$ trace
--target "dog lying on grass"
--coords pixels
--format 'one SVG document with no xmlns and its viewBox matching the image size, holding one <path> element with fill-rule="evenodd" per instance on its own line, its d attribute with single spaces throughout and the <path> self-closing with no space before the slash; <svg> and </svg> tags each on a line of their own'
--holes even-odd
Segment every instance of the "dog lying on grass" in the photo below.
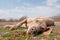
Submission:
<svg viewBox="0 0 60 40">
<path fill-rule="evenodd" d="M 31 34 L 35 36 L 36 35 L 39 33 L 43 33 L 45 35 L 50 34 L 52 30 L 51 26 L 54 26 L 54 20 L 50 18 L 42 17 L 38 18 L 36 18 L 30 23 L 28 23 L 30 24 L 26 26 L 28 26 L 27 34 Z"/>
<path fill-rule="evenodd" d="M 54 20 L 48 17 L 38 17 L 34 18 L 27 18 L 13 26 L 14 27 L 10 26 L 10 30 L 17 29 L 17 28 L 23 26 L 21 25 L 25 24 L 25 28 L 27 28 L 28 29 L 26 33 L 28 34 L 37 35 L 40 31 L 40 33 L 43 32 L 44 32 L 49 28 L 47 27 L 54 26 Z M 52 28 L 48 29 L 50 30 Z M 53 30 L 49 31 L 51 32 Z"/>
</svg>

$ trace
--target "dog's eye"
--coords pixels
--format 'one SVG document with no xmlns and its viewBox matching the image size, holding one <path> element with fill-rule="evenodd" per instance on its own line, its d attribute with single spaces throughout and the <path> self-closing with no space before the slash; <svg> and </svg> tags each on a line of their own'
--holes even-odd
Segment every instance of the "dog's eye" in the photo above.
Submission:
<svg viewBox="0 0 60 40">
<path fill-rule="evenodd" d="M 40 28 L 43 29 L 45 28 Z"/>
<path fill-rule="evenodd" d="M 32 28 L 32 30 L 33 30 L 33 29 Z"/>
</svg>

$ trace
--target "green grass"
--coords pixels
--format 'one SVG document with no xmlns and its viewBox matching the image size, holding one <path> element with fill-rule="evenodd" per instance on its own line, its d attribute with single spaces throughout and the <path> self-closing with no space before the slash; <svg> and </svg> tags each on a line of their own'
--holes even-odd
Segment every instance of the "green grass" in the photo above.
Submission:
<svg viewBox="0 0 60 40">
<path fill-rule="evenodd" d="M 1 36 L 0 36 L 0 40 L 7 39 L 7 40 L 26 40 L 27 37 L 28 37 L 28 39 L 30 39 L 31 35 L 28 35 L 28 36 L 19 36 L 19 37 L 14 36 L 15 33 L 17 32 L 21 33 L 25 31 L 24 28 L 18 28 L 16 30 L 8 30 L 8 29 L 3 29 L 3 28 L 0 28 L 0 33 L 2 32 L 9 32 L 7 34 L 4 34 L 2 33 L 2 34 L 0 34 Z M 60 25 L 59 25 L 60 23 L 57 22 L 56 24 L 57 24 L 57 26 L 55 26 L 55 30 L 54 30 L 54 33 L 52 33 L 50 35 L 47 36 L 45 36 L 46 35 L 40 34 L 36 36 L 37 37 L 37 40 L 43 39 L 42 38 L 47 38 L 48 40 L 53 40 L 54 39 L 54 36 L 57 36 L 57 40 L 60 40 L 60 34 L 58 32 L 60 32 Z M 3 24 L 3 25 L 6 25 L 6 23 L 4 23 L 4 24 L 3 23 L 1 24 L 0 22 L 0 25 L 2 25 Z M 7 24 L 8 24 L 8 23 Z M 56 31 L 56 32 L 55 32 Z"/>
<path fill-rule="evenodd" d="M 0 32 L 9 32 L 7 34 L 3 34 L 0 38 L 0 40 L 4 40 L 2 39 L 7 38 L 9 40 L 26 40 L 27 36 L 28 38 L 28 40 L 31 36 L 30 35 L 23 37 L 24 36 L 19 37 L 21 36 L 17 37 L 16 37 L 13 35 L 17 32 L 22 33 L 20 32 L 24 32 L 24 28 L 19 28 L 16 30 L 12 30 L 4 29 L 0 29 Z M 51 40 L 53 40 L 54 34 L 53 33 L 49 35 L 48 34 L 48 39 Z M 38 40 L 39 40 L 45 36 L 42 34 L 38 34 L 40 35 L 37 35 Z M 12 35 L 12 39 L 11 37 Z"/>
</svg>

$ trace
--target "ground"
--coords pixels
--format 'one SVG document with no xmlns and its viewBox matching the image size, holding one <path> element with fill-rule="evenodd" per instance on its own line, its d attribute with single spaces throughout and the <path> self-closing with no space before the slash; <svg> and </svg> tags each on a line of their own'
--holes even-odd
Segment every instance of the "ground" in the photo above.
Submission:
<svg viewBox="0 0 60 40">
<path fill-rule="evenodd" d="M 27 35 L 29 36 L 25 35 L 24 31 L 27 30 L 23 28 L 19 28 L 16 30 L 12 30 L 4 29 L 3 26 L 7 24 L 15 24 L 19 22 L 0 22 L 0 40 L 27 40 L 25 39 L 30 40 L 60 40 L 60 22 L 55 22 L 55 25 L 57 25 L 52 27 L 53 29 L 53 31 L 50 35 L 46 36 L 42 34 L 40 34 L 33 38 L 33 37 L 30 36 L 32 35 Z"/>
</svg>

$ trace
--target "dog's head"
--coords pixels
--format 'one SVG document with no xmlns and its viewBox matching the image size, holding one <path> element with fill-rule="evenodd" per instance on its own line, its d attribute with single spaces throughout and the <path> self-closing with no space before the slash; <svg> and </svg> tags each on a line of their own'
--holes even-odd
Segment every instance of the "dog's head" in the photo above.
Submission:
<svg viewBox="0 0 60 40">
<path fill-rule="evenodd" d="M 29 27 L 27 31 L 27 33 L 32 34 L 36 33 L 37 32 L 45 30 L 46 28 L 45 22 L 41 21 L 40 23 L 40 20 L 35 20 L 33 21 L 28 25 Z"/>
</svg>

